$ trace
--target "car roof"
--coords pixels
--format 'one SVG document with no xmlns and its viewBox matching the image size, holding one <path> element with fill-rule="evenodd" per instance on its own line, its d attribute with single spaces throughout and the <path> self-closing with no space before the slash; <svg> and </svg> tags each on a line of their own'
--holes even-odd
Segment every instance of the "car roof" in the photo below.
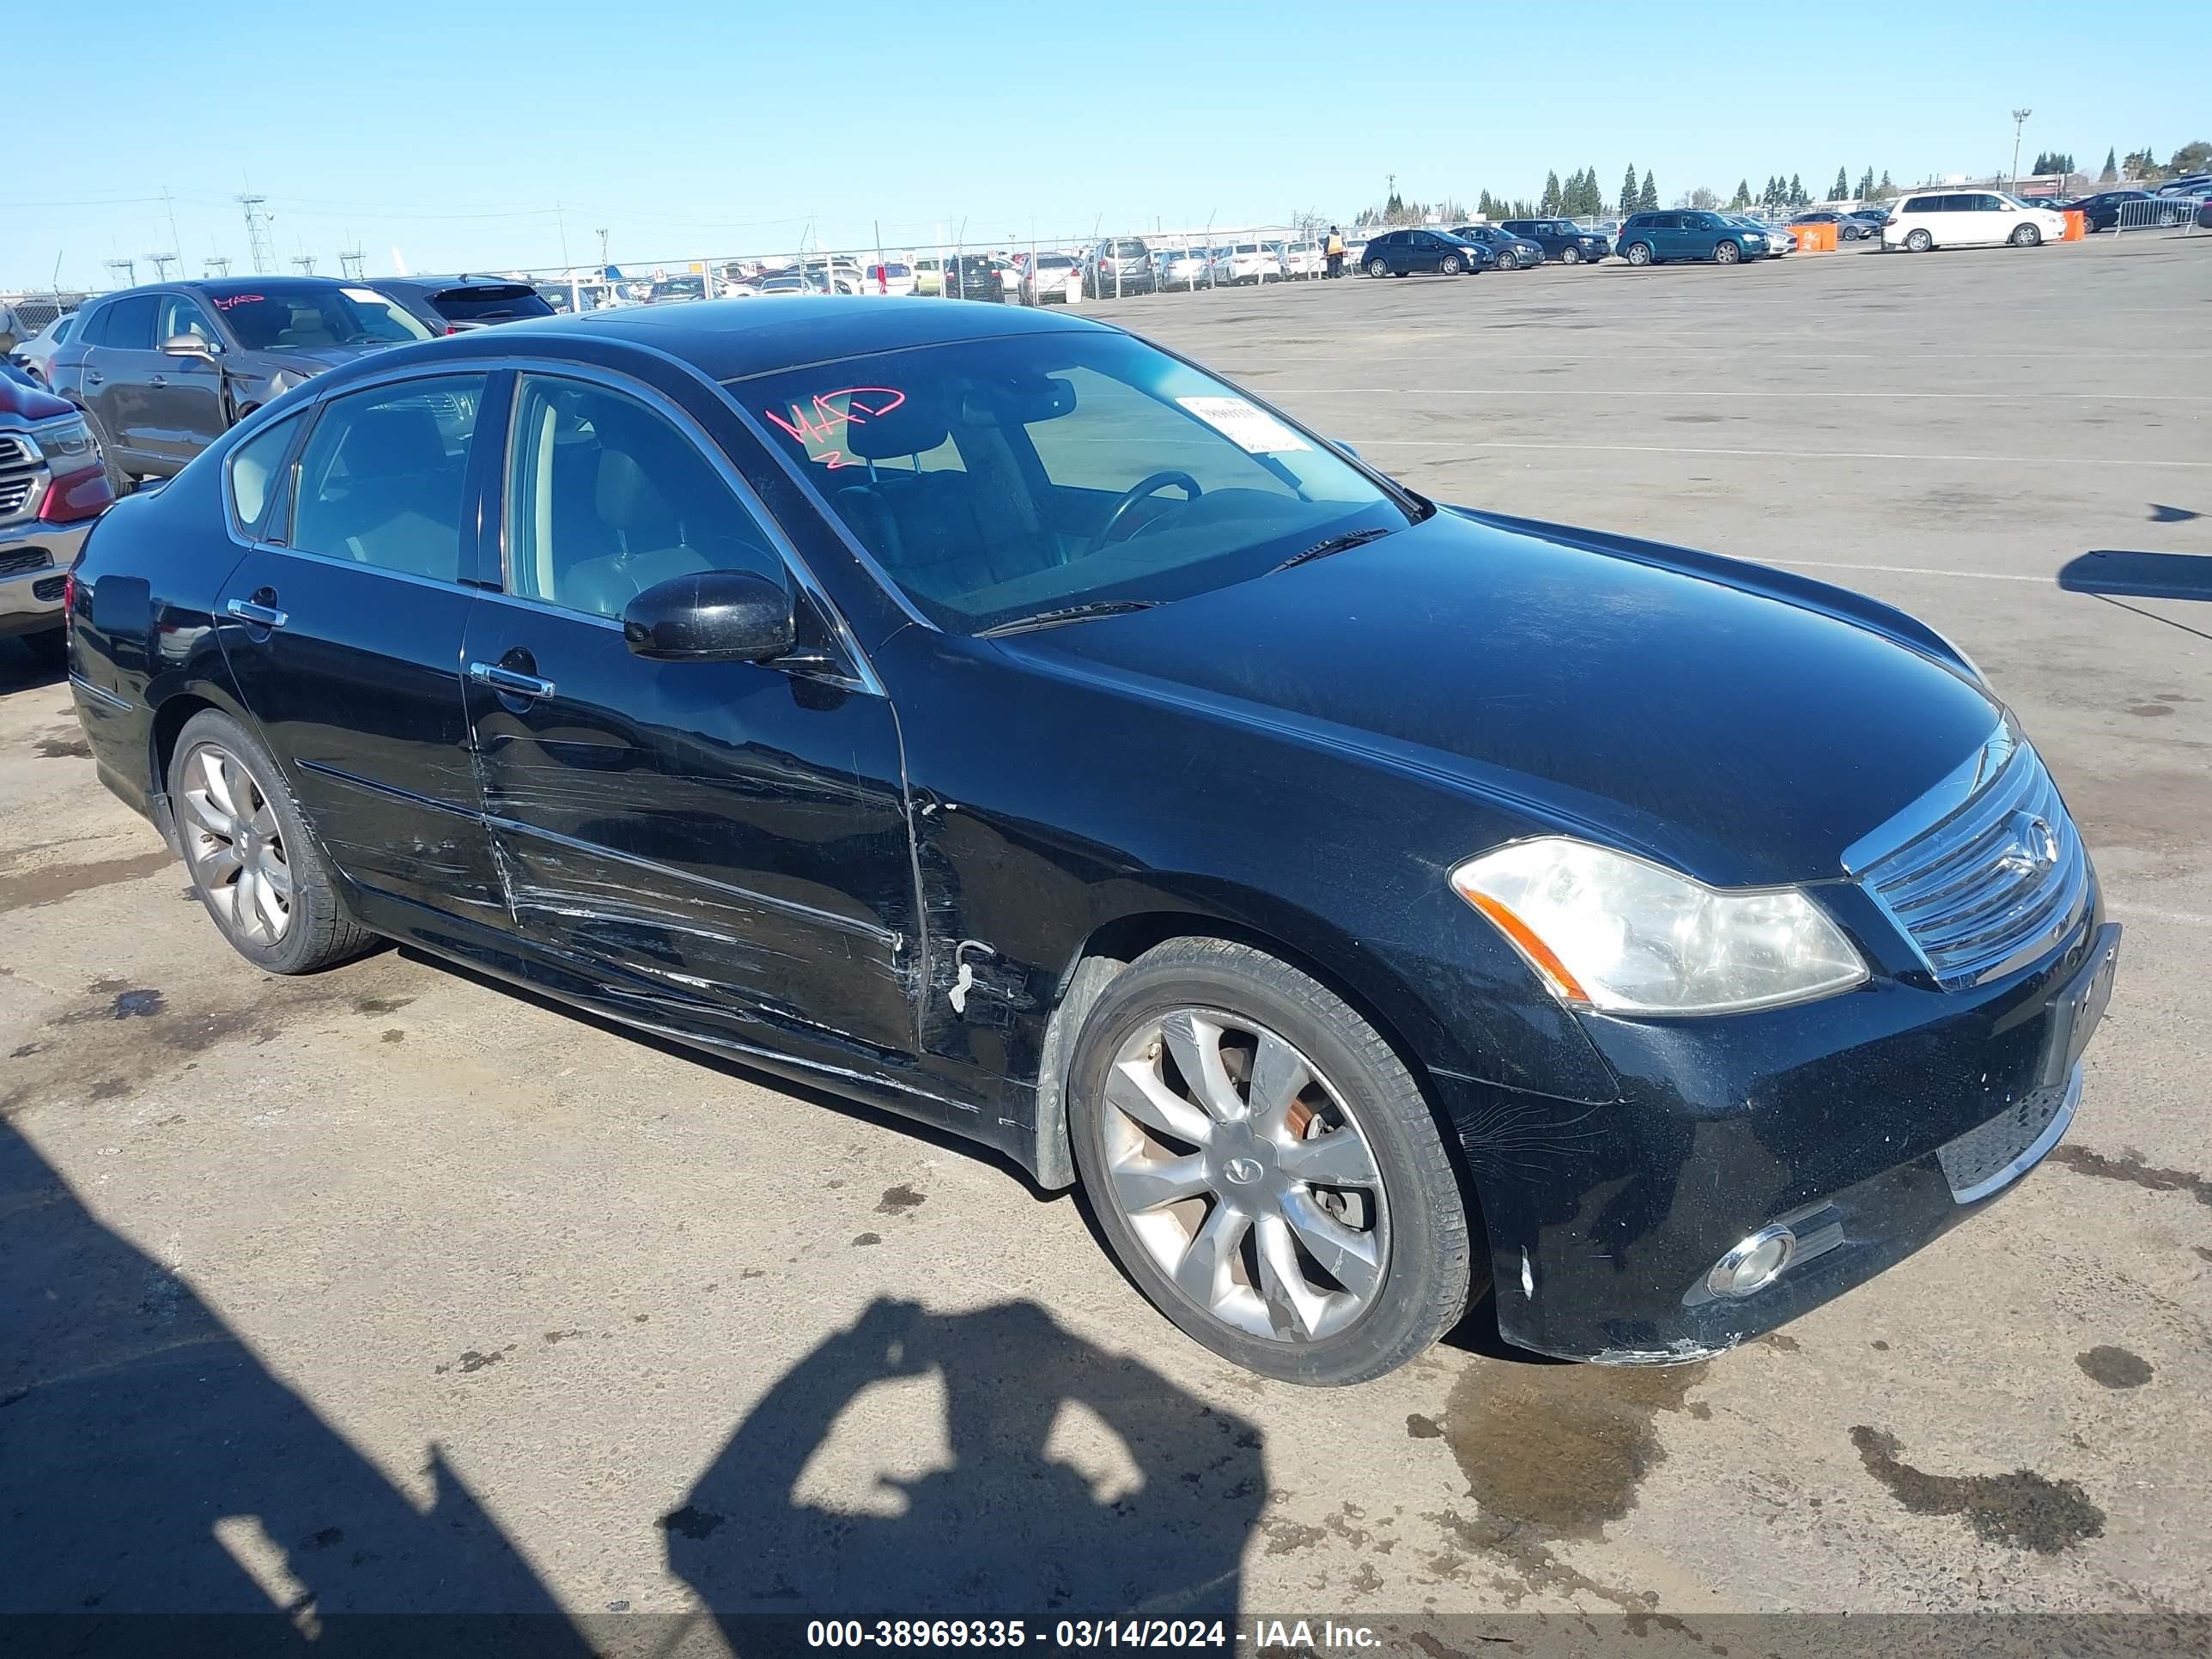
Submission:
<svg viewBox="0 0 2212 1659">
<path fill-rule="evenodd" d="M 466 355 L 521 355 L 540 350 L 556 356 L 564 339 L 590 339 L 629 344 L 678 358 L 714 380 L 727 380 L 876 352 L 1021 334 L 1117 330 L 1082 318 L 1004 305 L 951 301 L 898 306 L 866 305 L 848 297 L 811 295 L 701 301 L 679 307 L 623 308 L 504 324 L 488 341 L 473 336 L 453 337 Z M 452 351 L 453 343 L 441 342 L 431 349 Z"/>
</svg>

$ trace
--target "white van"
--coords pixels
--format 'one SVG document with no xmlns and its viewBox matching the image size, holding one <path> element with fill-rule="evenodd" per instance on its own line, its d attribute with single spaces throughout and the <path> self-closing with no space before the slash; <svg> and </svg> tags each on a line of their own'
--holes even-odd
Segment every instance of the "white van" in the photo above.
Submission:
<svg viewBox="0 0 2212 1659">
<path fill-rule="evenodd" d="M 1885 249 L 1922 252 L 1935 247 L 2008 244 L 2027 246 L 2062 240 L 2067 225 L 2063 214 L 2031 204 L 2018 198 L 1994 191 L 1916 191 L 1895 201 L 1881 232 Z"/>
</svg>

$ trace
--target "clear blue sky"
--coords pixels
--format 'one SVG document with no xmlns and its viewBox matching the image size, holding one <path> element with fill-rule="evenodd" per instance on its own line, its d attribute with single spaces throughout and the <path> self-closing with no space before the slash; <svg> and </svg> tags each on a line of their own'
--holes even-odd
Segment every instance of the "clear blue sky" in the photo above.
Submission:
<svg viewBox="0 0 2212 1659">
<path fill-rule="evenodd" d="M 2022 155 L 2057 148 L 2094 169 L 2110 146 L 2171 150 L 2212 132 L 2202 71 L 2173 52 L 2072 48 L 2093 15 L 2028 0 L 1838 4 L 1480 4 L 1463 0 L 1284 0 L 1235 7 L 1212 0 L 821 0 L 817 3 L 374 3 L 201 9 L 183 28 L 173 1 L 113 0 L 45 42 L 30 10 L 13 30 L 19 128 L 38 135 L 0 187 L 0 286 L 82 283 L 107 283 L 103 260 L 171 246 L 166 186 L 185 258 L 248 252 L 236 195 L 249 187 L 269 197 L 278 258 L 310 251 L 327 274 L 349 237 L 386 273 L 397 250 L 412 270 L 559 265 L 596 261 L 599 227 L 617 264 L 794 247 L 811 219 L 828 246 L 915 246 L 964 221 L 969 241 L 993 243 L 1123 228 L 1277 222 L 1304 208 L 1345 217 L 1382 198 L 1389 173 L 1409 198 L 1538 194 L 1547 173 L 1593 165 L 1609 196 L 1629 163 L 1653 171 L 1661 196 L 1796 172 L 1814 195 L 1870 165 L 1899 181 L 2009 165 L 2014 106 L 2032 106 Z M 2179 41 L 2203 15 L 2185 0 L 2142 0 L 2128 12 L 2132 39 Z"/>
</svg>

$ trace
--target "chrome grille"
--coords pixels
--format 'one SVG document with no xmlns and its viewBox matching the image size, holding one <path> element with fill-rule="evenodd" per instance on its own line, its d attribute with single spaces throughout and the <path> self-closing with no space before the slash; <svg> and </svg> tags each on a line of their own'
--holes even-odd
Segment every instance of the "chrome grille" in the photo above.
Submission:
<svg viewBox="0 0 2212 1659">
<path fill-rule="evenodd" d="M 2030 961 L 2061 938 L 2078 920 L 2087 898 L 2089 867 L 2085 849 L 2052 781 L 2032 747 L 2022 742 L 1991 781 L 1950 816 L 1860 871 L 1866 889 L 1900 927 L 1940 984 L 1948 989 L 1972 985 Z"/>
<path fill-rule="evenodd" d="M 22 509 L 36 483 L 35 475 L 19 475 L 13 477 L 0 477 L 0 518 L 11 516 Z"/>
<path fill-rule="evenodd" d="M 11 467 L 32 465 L 39 459 L 38 453 L 27 439 L 12 434 L 0 434 L 0 467 Z"/>
</svg>

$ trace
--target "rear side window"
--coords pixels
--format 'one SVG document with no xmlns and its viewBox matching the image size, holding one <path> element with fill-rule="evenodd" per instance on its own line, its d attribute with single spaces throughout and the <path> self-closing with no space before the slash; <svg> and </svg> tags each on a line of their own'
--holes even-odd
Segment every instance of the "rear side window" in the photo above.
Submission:
<svg viewBox="0 0 2212 1659">
<path fill-rule="evenodd" d="M 1907 199 L 1898 210 L 1902 213 L 1910 214 L 1923 213 L 1934 210 L 1934 204 L 1937 198 L 1921 197 Z"/>
<path fill-rule="evenodd" d="M 233 513 L 237 529 L 249 537 L 258 537 L 276 495 L 280 467 L 300 428 L 303 415 L 295 414 L 275 422 L 240 444 L 232 453 L 228 463 Z"/>
<path fill-rule="evenodd" d="M 485 376 L 469 375 L 411 380 L 335 398 L 325 405 L 301 457 L 291 542 L 295 548 L 398 573 L 453 582 L 459 578 L 465 481 Z"/>
<path fill-rule="evenodd" d="M 120 298 L 104 307 L 89 325 L 85 343 L 125 349 L 151 349 L 154 343 L 155 313 L 158 301 L 155 295 L 142 295 Z"/>
</svg>

